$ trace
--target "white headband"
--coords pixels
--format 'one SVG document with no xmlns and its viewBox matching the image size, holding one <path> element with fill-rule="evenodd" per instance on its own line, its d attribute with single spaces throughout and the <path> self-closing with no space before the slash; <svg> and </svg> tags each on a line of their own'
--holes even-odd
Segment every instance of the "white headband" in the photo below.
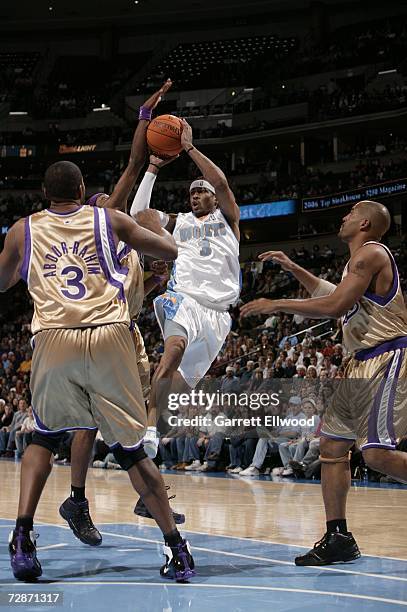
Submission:
<svg viewBox="0 0 407 612">
<path fill-rule="evenodd" d="M 190 186 L 190 192 L 194 189 L 196 188 L 205 189 L 216 195 L 216 193 L 215 189 L 208 181 L 200 179 L 201 180 L 194 180 Z"/>
</svg>

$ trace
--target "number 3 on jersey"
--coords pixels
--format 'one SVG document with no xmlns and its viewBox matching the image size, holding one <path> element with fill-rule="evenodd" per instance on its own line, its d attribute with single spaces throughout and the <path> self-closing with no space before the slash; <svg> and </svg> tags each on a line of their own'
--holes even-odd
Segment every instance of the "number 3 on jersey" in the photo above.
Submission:
<svg viewBox="0 0 407 612">
<path fill-rule="evenodd" d="M 86 294 L 86 286 L 82 282 L 84 274 L 81 268 L 77 266 L 66 266 L 61 272 L 61 276 L 66 276 L 65 283 L 65 287 L 61 288 L 61 292 L 66 298 L 74 300 L 79 300 L 83 298 Z"/>
</svg>

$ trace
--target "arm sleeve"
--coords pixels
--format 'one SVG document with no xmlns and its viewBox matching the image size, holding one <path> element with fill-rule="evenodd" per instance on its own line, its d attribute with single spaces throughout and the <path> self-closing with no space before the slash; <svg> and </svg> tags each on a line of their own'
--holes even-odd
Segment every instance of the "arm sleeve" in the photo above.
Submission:
<svg viewBox="0 0 407 612">
<path fill-rule="evenodd" d="M 139 186 L 130 209 L 130 214 L 134 219 L 138 213 L 148 208 L 149 208 L 153 189 L 157 175 L 150 172 L 146 172 Z M 162 227 L 164 227 L 168 224 L 169 216 L 165 213 L 161 211 L 158 211 Z"/>
<path fill-rule="evenodd" d="M 324 297 L 330 295 L 335 291 L 336 287 L 336 285 L 330 282 L 323 279 L 319 279 L 319 282 L 317 287 L 312 294 L 311 297 Z"/>
</svg>

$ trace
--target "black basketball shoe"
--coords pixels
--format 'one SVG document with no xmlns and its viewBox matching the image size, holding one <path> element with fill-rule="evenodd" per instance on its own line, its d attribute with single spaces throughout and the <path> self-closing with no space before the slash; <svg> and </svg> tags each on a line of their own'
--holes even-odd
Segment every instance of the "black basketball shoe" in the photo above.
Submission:
<svg viewBox="0 0 407 612">
<path fill-rule="evenodd" d="M 87 498 L 84 502 L 76 502 L 70 497 L 63 502 L 59 509 L 60 514 L 68 523 L 75 536 L 84 543 L 90 546 L 99 546 L 102 542 L 102 537 L 100 533 L 93 523 L 89 511 L 89 506 Z"/>
<path fill-rule="evenodd" d="M 30 582 L 34 581 L 42 575 L 42 569 L 36 555 L 36 534 L 32 531 L 29 532 L 20 527 L 11 532 L 9 538 L 9 551 L 12 570 L 15 577 L 18 581 Z"/>
<path fill-rule="evenodd" d="M 320 566 L 343 562 L 348 562 L 359 558 L 361 554 L 357 544 L 351 532 L 344 534 L 337 532 L 334 533 L 326 533 L 320 541 L 316 542 L 313 548 L 304 555 L 295 558 L 295 564 L 298 566 Z"/>
<path fill-rule="evenodd" d="M 150 513 L 140 497 L 134 509 L 134 513 L 138 516 L 140 516 L 144 518 L 153 519 L 152 515 Z M 185 523 L 185 515 L 181 513 L 177 513 L 176 511 L 172 510 L 173 517 L 176 524 L 181 524 Z M 176 498 L 175 495 L 169 496 L 169 500 Z M 171 487 L 166 486 L 166 491 Z"/>
<path fill-rule="evenodd" d="M 196 575 L 194 568 L 195 567 L 189 544 L 186 540 L 182 540 L 177 546 L 173 547 L 166 545 L 163 548 L 166 561 L 160 570 L 160 575 L 165 578 L 175 580 L 178 582 L 184 582 Z"/>
</svg>

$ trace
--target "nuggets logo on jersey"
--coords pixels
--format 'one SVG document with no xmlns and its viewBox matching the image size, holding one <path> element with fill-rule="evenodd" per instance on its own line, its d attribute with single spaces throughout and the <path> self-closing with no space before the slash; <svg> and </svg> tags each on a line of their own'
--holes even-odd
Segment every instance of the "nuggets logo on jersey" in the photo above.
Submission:
<svg viewBox="0 0 407 612">
<path fill-rule="evenodd" d="M 180 242 L 186 242 L 192 239 L 201 238 L 215 237 L 222 236 L 226 235 L 226 225 L 221 222 L 217 223 L 203 223 L 201 227 L 197 226 L 193 227 L 180 228 Z"/>
<path fill-rule="evenodd" d="M 235 304 L 239 296 L 240 284 L 239 244 L 233 232 L 219 208 L 208 216 L 203 222 L 194 216 L 192 212 L 178 215 L 173 235 L 179 249 L 176 264 L 173 268 L 168 288 L 173 291 L 191 296 L 204 306 L 221 310 L 227 310 L 231 304 Z"/>
</svg>

